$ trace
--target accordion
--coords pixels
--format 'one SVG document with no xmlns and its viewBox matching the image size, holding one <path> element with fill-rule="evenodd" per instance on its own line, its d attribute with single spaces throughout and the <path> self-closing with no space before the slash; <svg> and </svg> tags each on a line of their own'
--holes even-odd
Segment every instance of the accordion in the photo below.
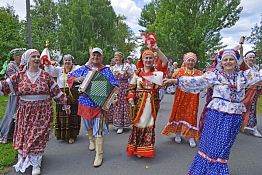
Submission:
<svg viewBox="0 0 262 175">
<path fill-rule="evenodd" d="M 109 108 L 114 101 L 116 97 L 119 90 L 118 87 L 113 86 L 105 76 L 98 71 L 93 70 L 89 70 L 88 74 L 87 75 L 82 83 L 79 87 L 78 91 L 87 95 L 87 96 L 104 110 L 108 112 Z"/>
</svg>

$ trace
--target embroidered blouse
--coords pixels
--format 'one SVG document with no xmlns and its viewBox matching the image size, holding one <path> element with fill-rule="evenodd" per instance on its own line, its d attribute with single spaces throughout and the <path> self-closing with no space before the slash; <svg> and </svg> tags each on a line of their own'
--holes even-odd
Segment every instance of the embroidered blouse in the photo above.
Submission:
<svg viewBox="0 0 262 175">
<path fill-rule="evenodd" d="M 203 90 L 209 87 L 213 88 L 212 100 L 210 102 L 207 107 L 213 109 L 223 112 L 234 114 L 241 114 L 246 111 L 245 105 L 241 102 L 245 95 L 245 88 L 250 85 L 254 84 L 262 80 L 262 70 L 259 72 L 251 69 L 247 69 L 249 70 L 236 72 L 230 75 L 226 75 L 225 73 L 218 70 L 211 71 L 207 71 L 206 73 L 201 76 L 191 77 L 186 77 L 188 76 L 178 78 L 178 86 L 184 91 L 192 93 L 198 93 Z"/>
</svg>

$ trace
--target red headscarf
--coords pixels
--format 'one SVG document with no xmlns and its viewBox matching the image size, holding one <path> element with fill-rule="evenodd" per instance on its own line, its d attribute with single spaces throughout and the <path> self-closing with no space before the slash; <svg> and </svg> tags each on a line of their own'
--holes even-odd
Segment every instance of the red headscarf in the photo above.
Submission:
<svg viewBox="0 0 262 175">
<path fill-rule="evenodd" d="M 154 54 L 152 50 L 145 50 L 142 55 L 142 57 L 138 60 L 137 65 L 138 70 L 139 68 L 143 68 L 144 67 L 142 59 L 147 55 L 149 55 L 153 57 L 154 57 Z"/>
</svg>

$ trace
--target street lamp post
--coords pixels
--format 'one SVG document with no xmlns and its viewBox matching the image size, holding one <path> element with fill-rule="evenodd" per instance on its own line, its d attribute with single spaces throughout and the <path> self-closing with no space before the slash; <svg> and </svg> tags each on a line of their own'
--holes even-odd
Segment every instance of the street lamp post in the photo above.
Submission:
<svg viewBox="0 0 262 175">
<path fill-rule="evenodd" d="M 30 0 L 26 0 L 26 12 L 27 26 L 27 36 L 28 44 L 28 48 L 32 48 L 32 37 L 31 28 L 31 24 L 30 9 Z"/>
</svg>

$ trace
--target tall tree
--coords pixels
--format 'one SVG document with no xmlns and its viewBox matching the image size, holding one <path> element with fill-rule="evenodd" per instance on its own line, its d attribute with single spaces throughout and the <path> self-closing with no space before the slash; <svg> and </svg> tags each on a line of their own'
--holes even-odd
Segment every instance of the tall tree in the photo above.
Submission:
<svg viewBox="0 0 262 175">
<path fill-rule="evenodd" d="M 2 67 L 2 65 L 4 61 L 5 61 L 7 57 L 6 57 L 10 50 L 14 48 L 18 48 L 25 47 L 25 45 L 22 40 L 22 38 L 20 35 L 20 25 L 19 20 L 17 15 L 15 15 L 15 12 L 11 6 L 7 6 L 6 8 L 0 7 L 0 70 Z"/>
<path fill-rule="evenodd" d="M 193 0 L 195 1 L 187 0 L 159 0 L 157 8 L 155 20 L 147 25 L 147 31 L 155 31 L 158 38 L 158 44 L 166 54 L 171 56 L 178 60 L 181 60 L 184 53 L 190 51 L 195 52 L 201 60 L 205 60 L 205 53 L 211 49 L 215 49 L 223 47 L 221 41 L 222 38 L 220 34 L 221 29 L 233 26 L 239 18 L 239 15 L 243 8 L 239 6 L 241 0 Z"/>
<path fill-rule="evenodd" d="M 255 45 L 255 49 L 257 52 L 258 57 L 261 57 L 262 55 L 262 20 L 261 18 L 260 24 L 257 24 L 253 27 L 250 29 L 252 30 L 250 35 L 247 39 L 249 42 Z M 262 60 L 260 59 L 258 60 L 260 65 L 262 64 Z"/>
<path fill-rule="evenodd" d="M 132 35 L 127 25 L 123 22 L 124 18 L 117 16 L 113 9 L 109 0 L 101 0 L 97 1 L 93 0 L 80 0 L 76 1 L 72 0 L 59 0 L 59 22 L 60 26 L 59 31 L 59 38 L 58 42 L 63 53 L 72 53 L 77 59 L 78 63 L 83 63 L 87 61 L 89 47 L 100 47 L 104 50 L 105 56 L 105 62 L 109 63 L 109 61 L 113 55 L 114 50 L 120 50 L 125 52 L 129 52 L 133 49 L 131 44 L 127 44 L 125 41 L 130 39 Z"/>
<path fill-rule="evenodd" d="M 254 44 L 257 49 L 262 50 L 262 20 L 261 18 L 260 24 L 257 24 L 253 27 L 250 29 L 252 30 L 250 35 L 247 39 L 250 43 Z"/>
<path fill-rule="evenodd" d="M 34 5 L 32 11 L 31 9 L 32 30 L 32 38 L 33 48 L 35 48 L 41 51 L 45 46 L 46 41 L 48 40 L 52 49 L 59 49 L 58 42 L 57 44 L 58 38 L 57 36 L 58 32 L 58 26 L 59 28 L 58 22 L 58 18 L 57 7 L 56 3 L 52 0 L 34 0 Z"/>
<path fill-rule="evenodd" d="M 157 11 L 159 6 L 159 0 L 152 0 L 152 1 L 144 6 L 142 10 L 140 19 L 139 20 L 139 25 L 146 28 L 151 24 L 153 24 L 156 18 Z"/>
<path fill-rule="evenodd" d="M 124 56 L 128 56 L 133 49 L 134 49 L 135 45 L 135 41 L 134 34 L 132 31 L 124 21 L 126 18 L 123 16 L 117 16 L 117 18 L 115 20 L 114 39 L 113 37 L 114 49 L 112 50 L 116 51 L 120 51 L 123 52 Z"/>
</svg>

